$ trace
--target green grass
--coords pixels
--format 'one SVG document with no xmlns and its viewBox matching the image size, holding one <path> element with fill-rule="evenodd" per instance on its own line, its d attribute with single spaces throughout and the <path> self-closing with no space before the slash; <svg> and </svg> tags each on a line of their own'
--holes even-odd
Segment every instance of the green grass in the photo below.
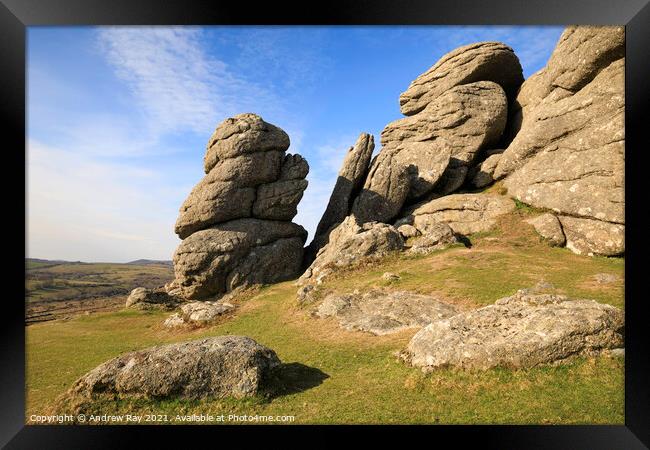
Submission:
<svg viewBox="0 0 650 450">
<path fill-rule="evenodd" d="M 284 363 L 295 363 L 275 377 L 274 385 L 282 391 L 279 395 L 241 400 L 204 400 L 100 399 L 88 407 L 90 412 L 132 414 L 229 414 L 294 415 L 297 423 L 507 423 L 622 424 L 624 420 L 624 363 L 619 357 L 579 358 L 562 365 L 520 370 L 496 369 L 471 373 L 446 368 L 426 375 L 400 361 L 394 354 L 404 348 L 415 331 L 407 331 L 385 337 L 341 330 L 334 321 L 310 318 L 310 308 L 298 307 L 295 300 L 296 286 L 288 282 L 262 288 L 256 295 L 242 303 L 234 317 L 206 329 L 170 333 L 160 325 L 168 313 L 132 311 L 103 313 L 30 326 L 27 330 L 27 416 L 47 412 L 58 397 L 89 369 L 121 353 L 154 345 L 225 334 L 246 335 L 275 350 Z M 392 255 L 381 262 L 342 272 L 323 286 L 325 290 L 369 289 L 376 286 L 435 294 L 462 305 L 474 307 L 490 303 L 542 279 L 553 283 L 560 291 L 572 296 L 590 298 L 622 307 L 624 259 L 580 257 L 567 250 L 548 247 L 521 223 L 520 211 L 501 221 L 495 232 L 472 237 L 472 248 L 456 247 L 421 256 Z M 591 279 L 599 272 L 618 275 L 622 281 L 600 286 Z M 381 279 L 383 272 L 397 272 L 402 279 L 389 283 Z"/>
</svg>

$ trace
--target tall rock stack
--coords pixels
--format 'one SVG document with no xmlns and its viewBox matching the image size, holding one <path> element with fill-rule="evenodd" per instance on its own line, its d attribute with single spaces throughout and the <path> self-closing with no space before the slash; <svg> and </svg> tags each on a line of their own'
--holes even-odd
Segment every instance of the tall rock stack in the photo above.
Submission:
<svg viewBox="0 0 650 450">
<path fill-rule="evenodd" d="M 297 206 L 307 186 L 308 163 L 299 155 L 285 154 L 290 144 L 288 135 L 281 129 L 264 121 L 256 114 L 241 114 L 226 120 L 219 125 L 209 140 L 204 160 L 205 176 L 193 189 L 181 207 L 174 230 L 183 241 L 173 255 L 175 279 L 168 288 L 168 292 L 186 299 L 212 299 L 238 287 L 282 281 L 300 275 L 304 244 L 308 233 L 303 227 L 291 222 L 297 212 Z"/>
</svg>

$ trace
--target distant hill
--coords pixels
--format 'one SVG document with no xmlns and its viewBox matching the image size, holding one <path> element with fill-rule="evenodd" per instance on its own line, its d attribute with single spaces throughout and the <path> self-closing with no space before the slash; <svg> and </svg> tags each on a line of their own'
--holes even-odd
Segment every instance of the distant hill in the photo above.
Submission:
<svg viewBox="0 0 650 450">
<path fill-rule="evenodd" d="M 41 268 L 64 264 L 97 264 L 95 263 L 84 262 L 78 261 L 51 260 L 35 258 L 25 258 L 27 268 Z M 173 262 L 170 260 L 159 260 L 140 259 L 124 263 L 99 263 L 102 264 L 117 264 L 140 265 L 156 265 L 173 266 Z"/>
<path fill-rule="evenodd" d="M 170 260 L 153 260 L 143 259 L 139 259 L 127 263 L 125 264 L 136 265 L 160 265 L 173 266 L 173 262 Z"/>
</svg>

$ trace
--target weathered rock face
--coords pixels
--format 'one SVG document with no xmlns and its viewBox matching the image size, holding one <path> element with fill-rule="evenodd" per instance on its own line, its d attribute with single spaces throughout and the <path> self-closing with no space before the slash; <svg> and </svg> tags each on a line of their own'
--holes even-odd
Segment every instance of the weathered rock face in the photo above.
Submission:
<svg viewBox="0 0 650 450">
<path fill-rule="evenodd" d="M 501 153 L 496 153 L 489 156 L 482 162 L 473 168 L 470 174 L 468 174 L 472 185 L 477 188 L 482 188 L 487 186 L 494 181 L 494 173 L 501 157 Z"/>
<path fill-rule="evenodd" d="M 352 215 L 348 217 L 330 233 L 330 242 L 320 250 L 316 258 L 299 280 L 300 284 L 312 284 L 319 283 L 337 267 L 343 267 L 350 266 L 364 259 L 383 256 L 392 251 L 402 250 L 404 246 L 403 238 L 393 226 L 382 223 L 371 222 L 362 224 Z"/>
<path fill-rule="evenodd" d="M 362 133 L 357 140 L 353 147 L 350 147 L 339 172 L 338 177 L 326 209 L 317 226 L 314 239 L 309 247 L 308 252 L 314 257 L 323 246 L 327 244 L 330 231 L 344 220 L 350 212 L 354 198 L 357 193 L 363 185 L 367 175 L 372 154 L 374 150 L 374 137 L 367 133 Z"/>
<path fill-rule="evenodd" d="M 624 347 L 624 314 L 622 310 L 590 300 L 570 300 L 563 296 L 552 294 L 538 294 L 522 290 L 513 296 L 498 300 L 495 304 L 472 311 L 458 314 L 449 318 L 432 322 L 414 336 L 403 355 L 404 359 L 426 371 L 449 366 L 454 366 L 466 369 L 485 369 L 498 366 L 524 368 L 560 361 L 575 355 L 596 353 L 602 350 Z"/>
<path fill-rule="evenodd" d="M 433 66 L 426 72 L 418 77 L 400 97 L 401 112 L 405 115 L 412 115 L 421 111 L 431 102 L 455 86 L 472 83 L 478 81 L 492 81 L 502 86 L 509 98 L 513 98 L 523 81 L 522 69 L 518 59 L 511 48 L 501 43 L 495 42 L 482 42 L 461 47 L 445 55 Z"/>
<path fill-rule="evenodd" d="M 426 222 L 423 227 L 423 233 L 418 231 L 417 236 L 409 241 L 410 246 L 408 252 L 418 254 L 427 254 L 435 250 L 445 248 L 460 241 L 459 240 L 453 230 L 449 225 L 442 223 Z M 409 225 L 402 225 L 399 229 L 401 233 L 402 228 Z"/>
<path fill-rule="evenodd" d="M 208 325 L 215 321 L 219 317 L 235 309 L 234 305 L 223 301 L 215 302 L 206 301 L 202 302 L 195 301 L 183 304 L 180 308 L 181 312 L 173 314 L 164 321 L 164 326 L 168 328 L 174 328 L 186 325 L 198 327 Z"/>
<path fill-rule="evenodd" d="M 479 151 L 497 143 L 505 127 L 507 118 L 507 101 L 503 88 L 487 80 L 454 87 L 429 103 L 420 113 L 388 124 L 382 132 L 382 150 L 373 162 L 365 184 L 355 203 L 352 211 L 361 221 L 389 221 L 395 218 L 405 203 L 420 198 L 433 191 L 448 195 L 463 184 L 470 165 Z"/>
<path fill-rule="evenodd" d="M 387 222 L 398 214 L 407 197 L 410 185 L 410 178 L 407 168 L 399 162 L 396 156 L 396 151 L 382 150 L 374 159 L 362 190 L 356 198 L 351 211 L 354 216 L 362 222 Z"/>
<path fill-rule="evenodd" d="M 297 206 L 307 186 L 306 176 L 309 169 L 307 162 L 299 155 L 284 155 L 290 141 L 285 132 L 254 114 L 241 114 L 221 122 L 210 139 L 204 160 L 206 175 L 194 188 L 181 207 L 175 229 L 182 241 L 174 255 L 175 279 L 169 290 L 187 299 L 205 299 L 223 294 L 239 286 L 280 281 L 297 276 L 300 269 L 306 232 L 301 227 L 290 222 L 297 213 Z"/>
<path fill-rule="evenodd" d="M 283 152 L 287 150 L 290 144 L 289 136 L 281 129 L 264 121 L 260 116 L 250 113 L 246 113 L 227 119 L 218 126 L 208 141 L 207 149 L 204 159 L 204 167 L 206 175 L 220 161 L 249 153 L 258 152 L 276 151 Z"/>
<path fill-rule="evenodd" d="M 625 243 L 624 239 L 625 229 L 623 225 L 588 219 L 578 218 L 566 216 L 559 216 L 563 231 L 566 237 L 566 247 L 575 253 L 590 256 L 595 255 L 614 256 L 623 255 L 625 248 Z"/>
<path fill-rule="evenodd" d="M 527 223 L 531 224 L 540 235 L 549 241 L 550 244 L 556 246 L 562 246 L 567 242 L 560 222 L 557 217 L 550 213 L 546 213 L 528 220 Z"/>
<path fill-rule="evenodd" d="M 356 292 L 349 294 L 334 294 L 327 296 L 319 306 L 316 312 L 317 316 L 323 318 L 332 316 L 338 318 L 340 326 L 347 330 L 365 331 L 377 335 L 382 335 L 396 332 L 405 329 L 422 327 L 434 321 L 452 316 L 458 312 L 454 306 L 444 303 L 433 297 L 406 292 L 374 290 L 363 294 Z"/>
<path fill-rule="evenodd" d="M 127 300 L 125 305 L 127 308 L 144 309 L 172 309 L 182 300 L 169 294 L 163 288 L 151 289 L 140 287 L 132 290 Z"/>
<path fill-rule="evenodd" d="M 526 160 L 504 183 L 510 194 L 531 205 L 555 210 L 559 212 L 618 223 L 624 223 L 624 93 L 624 60 L 619 60 L 601 71 L 593 81 L 573 96 L 535 110 L 536 123 L 530 125 L 526 123 L 513 142 L 503 154 L 497 169 L 503 172 L 514 159 L 521 158 Z"/>
<path fill-rule="evenodd" d="M 536 207 L 550 209 L 561 215 L 579 217 L 603 222 L 601 229 L 611 229 L 615 234 L 602 236 L 609 241 L 618 241 L 619 231 L 624 222 L 624 29 L 620 27 L 570 27 L 563 34 L 546 67 L 524 83 L 517 98 L 519 122 L 512 124 L 519 131 L 500 159 L 494 173 L 495 178 L 507 177 L 504 183 L 509 195 Z"/>
<path fill-rule="evenodd" d="M 447 224 L 456 233 L 464 235 L 490 230 L 495 224 L 497 217 L 512 211 L 515 207 L 514 202 L 506 197 L 493 194 L 453 194 L 419 204 L 408 211 L 406 216 L 396 221 L 395 226 L 399 227 L 405 224 L 414 226 L 421 234 L 427 236 L 429 227 L 436 227 L 441 223 Z"/>
<path fill-rule="evenodd" d="M 534 118 L 528 115 L 536 108 L 544 104 L 550 104 L 571 96 L 592 81 L 598 73 L 612 62 L 625 57 L 625 39 L 623 27 L 591 26 L 573 26 L 567 28 L 560 38 L 545 68 L 532 75 L 521 86 L 513 105 L 511 131 L 514 136 L 521 127 L 525 116 L 527 121 Z"/>
<path fill-rule="evenodd" d="M 282 281 L 296 276 L 299 272 L 302 260 L 302 250 L 307 234 L 303 227 L 290 222 L 270 221 L 255 219 L 239 219 L 221 224 L 196 232 L 182 242 L 176 250 L 173 257 L 176 282 L 177 288 L 183 297 L 189 299 L 204 299 L 228 292 L 238 287 Z"/>
<path fill-rule="evenodd" d="M 210 397 L 234 397 L 239 398 L 256 395 L 263 388 L 265 379 L 271 369 L 280 365 L 280 361 L 274 351 L 257 343 L 251 338 L 239 336 L 220 336 L 205 339 L 153 347 L 125 354 L 103 363 L 80 378 L 70 390 L 67 395 L 87 397 L 103 393 L 160 398 L 171 397 L 193 398 Z"/>
<path fill-rule="evenodd" d="M 387 148 L 394 148 L 409 142 L 427 143 L 433 149 L 428 151 L 434 154 L 443 153 L 445 147 L 451 147 L 451 157 L 465 165 L 471 163 L 478 151 L 496 144 L 504 131 L 507 119 L 507 99 L 503 90 L 498 84 L 488 81 L 479 81 L 453 87 L 433 100 L 418 114 L 388 124 L 382 132 L 382 145 Z M 422 147 L 401 158 L 403 164 L 416 166 L 423 174 L 424 180 L 420 183 L 427 182 L 426 175 L 431 168 L 427 165 L 428 160 L 417 156 L 426 147 Z M 432 190 L 437 178 L 431 181 L 425 186 L 419 186 L 418 179 L 413 179 L 411 197 L 418 197 Z M 436 140 L 444 140 L 437 145 Z M 437 164 L 433 164 L 433 169 L 437 168 Z"/>
</svg>

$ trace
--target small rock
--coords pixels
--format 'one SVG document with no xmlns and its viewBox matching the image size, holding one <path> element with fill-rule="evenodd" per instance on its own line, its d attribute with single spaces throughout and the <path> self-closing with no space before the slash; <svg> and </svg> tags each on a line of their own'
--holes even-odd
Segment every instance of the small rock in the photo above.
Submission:
<svg viewBox="0 0 650 450">
<path fill-rule="evenodd" d="M 307 284 L 298 288 L 297 295 L 297 299 L 300 304 L 307 304 L 313 302 L 313 297 L 315 286 L 311 284 Z"/>
<path fill-rule="evenodd" d="M 168 294 L 164 288 L 149 289 L 147 288 L 139 287 L 132 290 L 128 298 L 127 298 L 125 306 L 128 308 L 145 309 L 172 309 L 181 301 L 176 297 Z"/>
<path fill-rule="evenodd" d="M 386 281 L 396 281 L 401 279 L 402 278 L 398 275 L 394 273 L 389 272 L 385 272 L 382 276 L 382 279 Z"/>
<path fill-rule="evenodd" d="M 595 275 L 594 274 L 593 279 L 597 282 L 603 284 L 608 284 L 616 282 L 619 280 L 619 277 L 613 274 L 605 273 L 600 273 Z"/>
<path fill-rule="evenodd" d="M 408 224 L 404 224 L 396 228 L 405 239 L 415 237 L 421 234 L 420 233 L 414 226 Z"/>
<path fill-rule="evenodd" d="M 220 316 L 231 311 L 235 308 L 232 304 L 224 302 L 200 302 L 196 301 L 182 304 L 180 313 L 175 313 L 164 321 L 164 327 L 174 328 L 183 325 L 204 326 L 209 324 L 215 320 Z"/>
<path fill-rule="evenodd" d="M 176 328 L 181 327 L 186 324 L 185 323 L 185 322 L 179 313 L 175 313 L 170 316 L 164 321 L 163 326 L 167 328 Z"/>
</svg>

